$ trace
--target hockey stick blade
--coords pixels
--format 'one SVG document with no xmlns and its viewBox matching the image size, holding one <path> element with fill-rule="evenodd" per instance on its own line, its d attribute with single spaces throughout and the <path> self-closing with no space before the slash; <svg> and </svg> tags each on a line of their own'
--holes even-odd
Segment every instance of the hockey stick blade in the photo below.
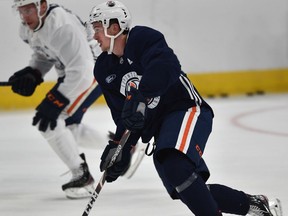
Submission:
<svg viewBox="0 0 288 216">
<path fill-rule="evenodd" d="M 0 86 L 11 86 L 12 84 L 13 83 L 9 82 L 2 81 L 1 83 L 0 81 Z"/>
<path fill-rule="evenodd" d="M 106 169 L 103 174 L 100 180 L 97 185 L 97 186 L 90 199 L 82 215 L 83 216 L 88 216 L 92 208 L 94 203 L 98 197 L 104 185 L 107 173 Z M 126 130 L 122 136 L 117 148 L 109 163 L 108 167 L 111 167 L 114 163 L 121 151 L 123 147 L 127 141 L 132 131 Z"/>
</svg>

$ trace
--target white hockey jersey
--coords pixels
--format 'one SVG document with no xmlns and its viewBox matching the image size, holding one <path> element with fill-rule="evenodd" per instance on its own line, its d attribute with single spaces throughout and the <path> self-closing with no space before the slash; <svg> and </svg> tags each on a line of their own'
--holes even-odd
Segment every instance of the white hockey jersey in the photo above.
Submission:
<svg viewBox="0 0 288 216">
<path fill-rule="evenodd" d="M 92 84 L 94 78 L 93 74 L 94 60 L 89 44 L 85 27 L 78 17 L 60 6 L 56 5 L 51 5 L 43 25 L 39 30 L 35 32 L 29 29 L 29 27 L 22 23 L 20 27 L 20 37 L 27 43 L 28 43 L 34 52 L 28 65 L 39 70 L 43 76 L 54 66 L 59 77 L 65 77 L 64 82 L 59 85 L 58 90 L 69 99 L 72 101 L 76 98 Z"/>
</svg>

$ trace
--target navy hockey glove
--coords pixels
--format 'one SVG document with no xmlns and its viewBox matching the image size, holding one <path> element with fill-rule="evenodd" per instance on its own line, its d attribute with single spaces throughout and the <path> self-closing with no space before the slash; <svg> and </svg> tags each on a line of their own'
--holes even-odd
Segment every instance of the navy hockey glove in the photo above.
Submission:
<svg viewBox="0 0 288 216">
<path fill-rule="evenodd" d="M 46 96 L 36 109 L 37 111 L 33 119 L 32 125 L 34 126 L 38 124 L 39 123 L 38 129 L 41 131 L 45 132 L 49 125 L 51 130 L 54 130 L 57 125 L 57 119 L 59 116 L 62 110 L 69 104 L 69 100 L 58 91 L 54 89 L 52 89 Z"/>
<path fill-rule="evenodd" d="M 123 108 L 121 116 L 124 125 L 127 129 L 132 131 L 134 132 L 143 129 L 145 124 L 146 108 L 146 101 L 145 99 L 140 92 L 135 88 L 130 87 L 132 88 L 131 89 L 127 94 L 127 95 Z"/>
<path fill-rule="evenodd" d="M 129 167 L 131 159 L 131 146 L 129 146 L 125 145 L 119 154 L 114 163 L 111 167 L 108 167 L 109 164 L 118 146 L 118 144 L 113 141 L 110 140 L 109 143 L 104 150 L 102 155 L 101 158 L 100 168 L 101 172 L 106 170 L 107 169 L 106 181 L 108 182 L 112 182 L 116 180 L 119 176 L 125 173 Z"/>
<path fill-rule="evenodd" d="M 23 96 L 31 96 L 34 92 L 37 86 L 38 85 L 42 83 L 43 81 L 41 73 L 37 70 L 32 68 L 33 67 L 25 67 L 25 68 L 19 71 L 14 73 L 9 79 L 9 82 L 12 83 L 12 91 Z"/>
</svg>

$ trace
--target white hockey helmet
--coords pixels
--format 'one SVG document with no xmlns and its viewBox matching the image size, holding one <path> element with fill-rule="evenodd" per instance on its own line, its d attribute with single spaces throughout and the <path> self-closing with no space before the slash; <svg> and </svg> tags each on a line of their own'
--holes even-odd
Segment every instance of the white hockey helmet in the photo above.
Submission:
<svg viewBox="0 0 288 216">
<path fill-rule="evenodd" d="M 124 4 L 118 1 L 108 1 L 92 8 L 89 18 L 90 23 L 92 24 L 95 22 L 101 22 L 104 28 L 104 30 L 105 36 L 110 38 L 110 45 L 109 49 L 108 54 L 111 54 L 113 50 L 114 46 L 114 40 L 125 31 L 129 31 L 131 24 L 131 17 L 130 13 Z M 119 33 L 116 35 L 109 35 L 107 32 L 107 28 L 108 30 L 110 24 L 110 20 L 112 20 L 117 18 L 120 29 Z"/>
<path fill-rule="evenodd" d="M 47 4 L 47 8 L 46 12 L 42 15 L 40 15 L 40 8 L 42 0 L 13 0 L 14 3 L 12 7 L 16 10 L 18 10 L 18 6 L 19 7 L 31 4 L 35 4 L 36 7 L 38 12 L 39 24 L 36 29 L 33 30 L 35 31 L 39 30 L 42 25 L 42 17 L 45 16 L 49 8 L 49 4 L 48 0 L 46 0 Z"/>
<path fill-rule="evenodd" d="M 107 1 L 107 2 L 100 4 L 97 6 L 93 7 L 89 17 L 90 19 L 90 23 L 98 22 L 102 22 L 104 28 L 108 28 L 110 23 L 111 18 L 112 19 L 117 19 L 119 24 L 120 28 L 124 30 L 129 30 L 129 29 L 131 25 L 131 17 L 130 13 L 127 8 L 124 4 L 118 1 Z"/>
<path fill-rule="evenodd" d="M 41 0 L 14 0 L 14 4 L 13 7 L 19 7 L 34 3 L 37 7 L 38 3 L 39 5 Z"/>
</svg>

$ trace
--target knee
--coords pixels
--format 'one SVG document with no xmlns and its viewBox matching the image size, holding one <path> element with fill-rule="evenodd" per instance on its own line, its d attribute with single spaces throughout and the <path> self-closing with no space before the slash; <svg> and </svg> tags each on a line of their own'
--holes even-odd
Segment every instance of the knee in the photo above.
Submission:
<svg viewBox="0 0 288 216">
<path fill-rule="evenodd" d="M 66 129 L 66 125 L 64 120 L 62 119 L 58 119 L 57 122 L 57 126 L 53 129 L 55 130 L 51 130 L 49 127 L 45 132 L 40 132 L 45 139 L 48 140 L 57 139 L 57 137 L 62 136 L 60 135 L 64 133 Z"/>
<path fill-rule="evenodd" d="M 198 176 L 195 171 L 195 166 L 193 162 L 184 154 L 174 149 L 169 149 L 164 152 L 160 153 L 162 154 L 162 162 L 161 164 L 163 168 L 163 171 L 167 179 L 173 187 L 177 190 L 177 187 L 181 185 L 186 181 L 188 180 L 193 182 L 193 178 L 195 180 Z"/>
</svg>

